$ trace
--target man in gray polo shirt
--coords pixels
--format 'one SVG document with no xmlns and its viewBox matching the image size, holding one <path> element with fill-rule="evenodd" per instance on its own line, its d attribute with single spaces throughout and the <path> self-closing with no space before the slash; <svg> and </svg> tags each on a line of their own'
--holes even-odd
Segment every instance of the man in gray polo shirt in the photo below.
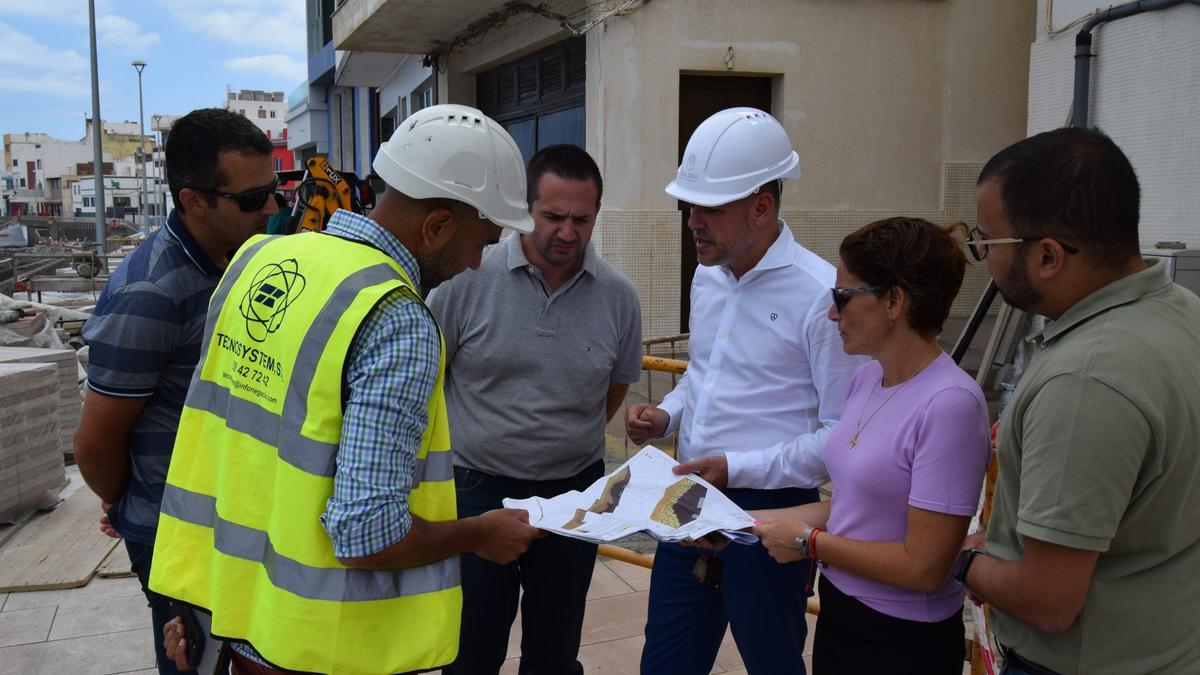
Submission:
<svg viewBox="0 0 1200 675">
<path fill-rule="evenodd" d="M 535 227 L 531 234 L 510 237 L 488 250 L 478 271 L 457 276 L 431 293 L 428 303 L 445 332 L 447 371 L 445 389 L 455 457 L 459 518 L 501 507 L 502 498 L 552 497 L 569 490 L 582 490 L 604 474 L 605 424 L 621 406 L 629 385 L 640 378 L 641 350 L 640 305 L 630 279 L 598 257 L 589 243 L 602 192 L 602 180 L 596 163 L 579 147 L 556 144 L 537 152 L 528 165 L 528 200 Z M 577 660 L 586 596 L 595 560 L 596 545 L 552 535 L 536 542 L 515 563 L 499 565 L 473 555 L 462 556 L 463 616 L 459 659 L 443 671 L 449 675 L 497 673 L 505 658 L 509 632 L 520 600 L 523 627 L 521 674 L 584 672 Z"/>
</svg>

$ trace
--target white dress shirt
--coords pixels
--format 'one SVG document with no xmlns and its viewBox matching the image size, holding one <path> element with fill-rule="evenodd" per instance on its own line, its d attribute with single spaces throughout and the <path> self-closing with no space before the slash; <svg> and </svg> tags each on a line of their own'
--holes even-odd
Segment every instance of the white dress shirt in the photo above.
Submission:
<svg viewBox="0 0 1200 675">
<path fill-rule="evenodd" d="M 688 461 L 724 452 L 729 464 L 728 487 L 766 489 L 819 486 L 829 480 L 824 461 L 824 445 L 839 418 L 852 374 L 867 358 L 846 356 L 836 324 L 827 318 L 836 271 L 831 264 L 799 245 L 782 219 L 780 234 L 758 263 L 737 280 L 726 266 L 698 266 L 692 283 L 688 369 L 659 407 L 671 416 L 667 433 L 679 432 L 679 460 Z"/>
</svg>

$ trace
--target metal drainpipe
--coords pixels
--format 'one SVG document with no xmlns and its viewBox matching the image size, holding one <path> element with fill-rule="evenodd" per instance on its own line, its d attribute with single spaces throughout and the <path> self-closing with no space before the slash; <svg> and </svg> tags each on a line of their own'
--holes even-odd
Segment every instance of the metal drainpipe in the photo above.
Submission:
<svg viewBox="0 0 1200 675">
<path fill-rule="evenodd" d="M 1145 12 L 1162 10 L 1183 4 L 1191 4 L 1200 6 L 1200 0 L 1138 0 L 1099 12 L 1085 23 L 1076 38 L 1074 93 L 1070 126 L 1076 128 L 1087 128 L 1089 107 L 1090 71 L 1090 61 L 1094 56 L 1091 51 L 1092 41 L 1092 29 L 1099 25 Z"/>
</svg>

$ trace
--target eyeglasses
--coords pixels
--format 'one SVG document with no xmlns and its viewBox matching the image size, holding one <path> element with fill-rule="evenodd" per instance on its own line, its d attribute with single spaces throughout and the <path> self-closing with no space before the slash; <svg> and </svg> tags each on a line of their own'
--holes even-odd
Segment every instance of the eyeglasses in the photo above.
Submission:
<svg viewBox="0 0 1200 675">
<path fill-rule="evenodd" d="M 838 312 L 842 311 L 847 303 L 855 296 L 867 292 L 877 293 L 887 289 L 881 286 L 862 286 L 860 287 L 835 287 L 830 289 L 832 295 L 833 303 Z"/>
<path fill-rule="evenodd" d="M 1045 235 L 1033 235 L 1024 237 L 987 239 L 983 238 L 983 234 L 976 225 L 970 230 L 966 239 L 967 247 L 975 261 L 982 261 L 987 257 L 990 245 L 1017 244 L 1034 242 L 1049 238 Z M 1078 248 L 1064 242 L 1058 242 L 1068 254 L 1078 254 Z"/>
<path fill-rule="evenodd" d="M 214 189 L 192 186 L 186 186 L 191 189 L 200 192 L 230 199 L 235 201 L 242 212 L 249 213 L 260 211 L 271 197 L 277 192 L 279 182 L 277 177 L 271 184 L 237 193 L 230 193 L 218 191 Z"/>
</svg>

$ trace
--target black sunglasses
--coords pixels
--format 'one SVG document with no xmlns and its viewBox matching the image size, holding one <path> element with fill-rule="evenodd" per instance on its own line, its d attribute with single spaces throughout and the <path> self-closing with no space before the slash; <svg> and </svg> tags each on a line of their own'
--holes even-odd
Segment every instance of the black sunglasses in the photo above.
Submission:
<svg viewBox="0 0 1200 675">
<path fill-rule="evenodd" d="M 877 293 L 887 289 L 881 286 L 862 286 L 860 287 L 835 287 L 830 289 L 834 305 L 837 310 L 840 313 L 848 302 L 855 296 L 867 292 Z"/>
<path fill-rule="evenodd" d="M 967 247 L 975 261 L 983 261 L 987 256 L 991 245 L 1013 244 L 1034 242 L 1049 238 L 1045 235 L 1033 235 L 1022 237 L 987 239 L 983 238 L 983 234 L 977 226 L 970 229 L 966 241 Z M 1064 242 L 1058 242 L 1068 254 L 1078 254 L 1078 248 Z"/>
<path fill-rule="evenodd" d="M 235 201 L 242 212 L 249 213 L 260 211 L 266 203 L 278 190 L 279 182 L 277 177 L 271 184 L 237 193 L 230 193 L 218 191 L 214 189 L 195 186 L 187 186 L 191 189 L 200 192 L 230 199 Z"/>
</svg>

